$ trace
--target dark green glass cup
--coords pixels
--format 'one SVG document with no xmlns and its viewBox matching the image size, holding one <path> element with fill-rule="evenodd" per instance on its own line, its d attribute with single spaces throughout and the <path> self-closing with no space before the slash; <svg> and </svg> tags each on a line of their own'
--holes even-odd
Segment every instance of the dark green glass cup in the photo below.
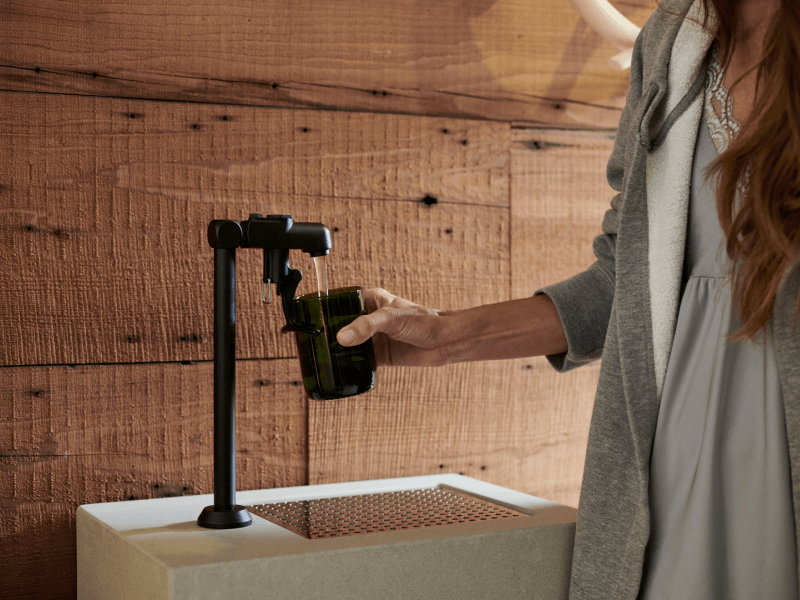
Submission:
<svg viewBox="0 0 800 600">
<path fill-rule="evenodd" d="M 354 321 L 357 317 L 367 313 L 362 287 L 349 287 L 331 290 L 327 295 L 320 296 L 316 293 L 299 296 L 292 301 L 295 323 L 314 327 L 321 331 L 315 335 L 295 331 L 296 340 L 304 386 L 308 396 L 315 400 L 337 399 L 358 395 L 372 390 L 375 386 L 377 368 L 371 339 L 357 346 L 345 347 L 338 343 L 336 336 L 341 329 Z"/>
</svg>

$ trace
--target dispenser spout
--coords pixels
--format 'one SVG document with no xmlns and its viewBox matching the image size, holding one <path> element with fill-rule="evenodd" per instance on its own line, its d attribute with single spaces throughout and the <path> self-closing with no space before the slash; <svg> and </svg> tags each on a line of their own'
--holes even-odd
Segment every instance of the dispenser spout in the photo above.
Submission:
<svg viewBox="0 0 800 600">
<path fill-rule="evenodd" d="M 264 263 L 261 294 L 262 302 L 270 304 L 272 300 L 271 284 L 276 284 L 277 295 L 281 296 L 284 314 L 287 322 L 286 331 L 293 330 L 315 335 L 319 332 L 314 328 L 309 328 L 295 322 L 291 304 L 302 276 L 299 270 L 291 268 L 289 264 L 289 251 L 295 249 L 304 251 L 314 257 L 328 255 L 332 247 L 331 235 L 329 229 L 321 223 L 294 222 L 290 215 L 271 215 L 251 214 L 247 220 L 242 222 L 242 247 L 262 248 L 264 252 Z M 265 285 L 269 293 L 264 293 Z"/>
<path fill-rule="evenodd" d="M 290 215 L 269 215 L 265 217 L 259 214 L 252 214 L 247 221 L 242 222 L 243 236 L 242 247 L 254 247 L 275 250 L 284 250 L 297 249 L 309 253 L 312 257 L 325 255 L 329 254 L 332 247 L 331 235 L 329 229 L 321 223 L 312 223 L 294 222 Z"/>
</svg>

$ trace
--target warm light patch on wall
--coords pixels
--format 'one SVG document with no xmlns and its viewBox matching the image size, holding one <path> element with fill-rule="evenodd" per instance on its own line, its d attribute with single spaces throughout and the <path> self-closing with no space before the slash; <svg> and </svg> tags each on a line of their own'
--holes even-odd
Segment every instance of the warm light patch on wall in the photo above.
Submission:
<svg viewBox="0 0 800 600">
<path fill-rule="evenodd" d="M 543 96 L 619 107 L 624 100 L 628 79 L 627 71 L 612 70 L 607 63 L 609 59 L 621 51 L 603 39 L 582 16 L 569 0 L 557 3 L 525 2 L 521 0 L 497 0 L 485 11 L 470 20 L 474 42 L 483 55 L 485 67 L 498 77 L 503 89 L 516 94 Z M 653 0 L 630 0 L 625 2 L 614 2 L 614 6 L 637 26 L 642 26 L 653 9 Z"/>
</svg>

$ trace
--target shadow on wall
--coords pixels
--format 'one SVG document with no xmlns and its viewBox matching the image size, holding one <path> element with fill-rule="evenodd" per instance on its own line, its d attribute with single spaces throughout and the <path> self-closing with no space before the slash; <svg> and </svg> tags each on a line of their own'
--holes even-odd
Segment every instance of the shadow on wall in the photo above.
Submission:
<svg viewBox="0 0 800 600">
<path fill-rule="evenodd" d="M 425 79 L 405 83 L 417 88 L 431 87 L 438 90 L 469 95 L 496 91 L 502 97 L 527 102 L 538 99 L 559 103 L 558 110 L 566 110 L 568 104 L 575 103 L 576 120 L 587 121 L 587 115 L 578 107 L 587 103 L 611 110 L 604 120 L 604 126 L 615 126 L 627 92 L 628 73 L 610 70 L 607 59 L 619 51 L 601 38 L 568 0 L 557 2 L 522 2 L 518 0 L 477 0 L 466 2 L 455 0 L 433 3 L 417 0 L 414 14 L 423 16 L 411 20 L 413 39 L 407 46 L 418 53 L 411 59 L 423 63 L 438 58 L 429 52 L 433 47 L 430 29 L 417 27 L 420 21 L 427 23 L 448 23 L 450 53 L 443 48 L 442 69 L 449 70 L 461 65 L 472 70 L 473 75 L 466 86 L 447 86 L 448 77 L 441 78 L 427 69 L 415 71 L 424 75 Z M 633 0 L 616 7 L 640 28 L 654 8 L 654 0 Z"/>
</svg>

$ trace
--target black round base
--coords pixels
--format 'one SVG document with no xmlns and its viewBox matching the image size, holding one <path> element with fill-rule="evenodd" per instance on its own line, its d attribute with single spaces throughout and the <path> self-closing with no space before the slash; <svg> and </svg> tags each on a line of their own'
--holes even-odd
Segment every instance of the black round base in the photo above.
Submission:
<svg viewBox="0 0 800 600">
<path fill-rule="evenodd" d="M 232 510 L 215 510 L 215 506 L 208 506 L 204 508 L 197 520 L 198 525 L 206 528 L 217 529 L 228 529 L 246 527 L 252 523 L 252 518 L 246 507 L 237 504 Z"/>
</svg>

